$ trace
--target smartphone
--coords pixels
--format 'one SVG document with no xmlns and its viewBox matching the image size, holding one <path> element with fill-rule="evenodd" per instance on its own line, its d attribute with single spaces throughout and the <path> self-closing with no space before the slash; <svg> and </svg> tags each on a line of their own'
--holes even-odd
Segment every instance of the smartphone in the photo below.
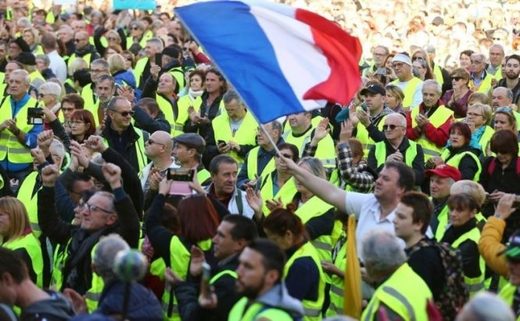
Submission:
<svg viewBox="0 0 520 321">
<path fill-rule="evenodd" d="M 34 125 L 43 124 L 43 109 L 41 108 L 28 108 L 27 117 L 27 123 L 30 125 Z"/>
<path fill-rule="evenodd" d="M 173 180 L 170 190 L 169 195 L 182 195 L 184 196 L 192 194 L 192 190 L 189 185 L 193 180 L 195 174 L 194 170 L 189 170 L 178 168 L 169 168 L 167 174 L 167 180 Z"/>
<path fill-rule="evenodd" d="M 162 66 L 162 54 L 160 53 L 156 53 L 154 59 L 156 65 L 161 66 Z"/>
<path fill-rule="evenodd" d="M 201 294 L 205 297 L 210 297 L 212 290 L 211 286 L 209 282 L 211 277 L 211 268 L 209 264 L 205 262 L 202 265 L 202 276 L 201 280 L 200 289 Z"/>
<path fill-rule="evenodd" d="M 368 107 L 366 103 L 367 102 L 363 102 L 361 105 L 362 110 L 366 112 L 368 111 Z"/>
</svg>

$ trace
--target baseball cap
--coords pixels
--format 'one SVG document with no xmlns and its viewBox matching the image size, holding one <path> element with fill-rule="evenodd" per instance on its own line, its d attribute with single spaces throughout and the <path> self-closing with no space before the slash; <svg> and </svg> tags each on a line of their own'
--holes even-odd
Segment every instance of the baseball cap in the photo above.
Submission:
<svg viewBox="0 0 520 321">
<path fill-rule="evenodd" d="M 368 93 L 377 94 L 386 95 L 386 91 L 384 87 L 382 85 L 378 84 L 372 84 L 364 88 L 360 91 L 360 95 L 365 95 Z"/>
<path fill-rule="evenodd" d="M 461 180 L 462 176 L 459 170 L 456 168 L 452 166 L 445 164 L 441 164 L 432 169 L 426 171 L 426 176 L 429 176 L 436 175 L 443 178 L 451 178 L 455 181 L 457 181 Z"/>
<path fill-rule="evenodd" d="M 516 230 L 511 236 L 508 241 L 506 249 L 498 254 L 499 255 L 505 255 L 508 260 L 516 261 L 520 261 L 520 230 Z"/>
<path fill-rule="evenodd" d="M 187 146 L 188 148 L 192 148 L 196 149 L 198 153 L 202 154 L 204 152 L 205 146 L 205 140 L 199 135 L 195 133 L 186 133 L 178 136 L 174 138 L 174 142 L 177 143 Z"/>
<path fill-rule="evenodd" d="M 35 56 L 30 52 L 22 52 L 14 59 L 24 65 L 35 66 L 36 64 Z"/>
<path fill-rule="evenodd" d="M 392 58 L 392 62 L 399 62 L 404 63 L 410 66 L 412 66 L 412 62 L 410 57 L 409 56 L 405 54 L 400 53 L 396 55 L 395 55 L 393 59 Z"/>
</svg>

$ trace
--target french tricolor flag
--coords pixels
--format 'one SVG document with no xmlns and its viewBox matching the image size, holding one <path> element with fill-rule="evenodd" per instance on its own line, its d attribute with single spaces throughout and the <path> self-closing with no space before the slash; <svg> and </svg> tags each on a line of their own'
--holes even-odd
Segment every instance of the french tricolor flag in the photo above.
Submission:
<svg viewBox="0 0 520 321">
<path fill-rule="evenodd" d="M 361 47 L 358 39 L 349 35 L 334 23 L 312 12 L 266 1 L 254 0 L 246 1 L 218 0 L 200 2 L 174 9 L 183 23 L 242 97 L 250 110 L 254 113 L 262 124 L 286 115 L 307 111 L 323 107 L 326 101 L 347 104 L 357 91 L 361 81 L 358 65 L 361 54 Z"/>
</svg>

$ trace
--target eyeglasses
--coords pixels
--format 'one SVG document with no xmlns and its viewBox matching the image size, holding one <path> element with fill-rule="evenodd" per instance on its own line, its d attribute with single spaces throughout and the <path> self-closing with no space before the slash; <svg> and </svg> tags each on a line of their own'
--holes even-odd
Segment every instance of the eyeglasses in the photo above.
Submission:
<svg viewBox="0 0 520 321">
<path fill-rule="evenodd" d="M 151 139 L 148 139 L 147 143 L 150 145 L 155 144 L 162 146 L 166 146 L 164 144 L 160 143 L 157 142 Z"/>
<path fill-rule="evenodd" d="M 477 117 L 480 116 L 484 116 L 481 114 L 474 113 L 470 112 L 467 112 L 467 116 L 473 116 Z"/>
<path fill-rule="evenodd" d="M 98 206 L 87 203 L 85 203 L 80 206 L 81 209 L 87 208 L 90 214 L 92 211 L 97 212 L 95 211 L 99 212 L 99 211 L 103 212 L 107 214 L 111 214 L 115 212 L 111 211 L 102 208 Z"/>
<path fill-rule="evenodd" d="M 404 127 L 402 126 L 392 124 L 386 125 L 387 124 L 383 125 L 383 131 L 385 131 L 390 130 L 390 131 L 395 129 L 399 127 Z"/>
<path fill-rule="evenodd" d="M 119 114 L 124 117 L 132 116 L 134 115 L 134 111 L 127 111 L 119 112 L 121 111 L 111 110 Z"/>
<path fill-rule="evenodd" d="M 424 58 L 422 57 L 412 57 L 412 61 L 424 61 Z"/>
</svg>

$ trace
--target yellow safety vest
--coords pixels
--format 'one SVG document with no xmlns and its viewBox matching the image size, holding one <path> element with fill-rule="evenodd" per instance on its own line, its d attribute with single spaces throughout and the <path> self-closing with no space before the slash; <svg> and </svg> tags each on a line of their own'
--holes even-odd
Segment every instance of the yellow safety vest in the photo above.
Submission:
<svg viewBox="0 0 520 321">
<path fill-rule="evenodd" d="M 331 280 L 329 294 L 330 300 L 330 304 L 327 310 L 326 315 L 327 317 L 344 314 L 344 278 L 338 276 L 334 274 L 335 275 L 331 275 L 330 280 Z M 346 271 L 347 251 L 347 240 L 341 246 L 333 262 L 336 267 L 341 271 Z"/>
<path fill-rule="evenodd" d="M 83 87 L 81 91 L 81 96 L 84 100 L 84 109 L 89 111 L 91 112 L 93 116 L 95 121 L 96 127 L 98 127 L 100 122 L 98 118 L 98 115 L 99 101 L 95 94 L 93 90 L 93 83 L 90 83 Z"/>
<path fill-rule="evenodd" d="M 161 110 L 165 117 L 165 120 L 170 124 L 171 128 L 170 134 L 174 137 L 175 130 L 176 116 L 174 113 L 173 105 L 171 101 L 162 95 L 160 94 L 156 94 L 156 101 L 158 105 L 160 110 Z"/>
<path fill-rule="evenodd" d="M 293 321 L 293 319 L 289 313 L 281 309 L 275 307 L 267 306 L 259 302 L 254 302 L 250 305 L 248 300 L 245 296 L 234 305 L 229 314 L 228 321 L 254 321 L 263 318 L 274 321 Z"/>
<path fill-rule="evenodd" d="M 38 191 L 42 188 L 38 189 L 33 195 L 34 186 L 35 187 L 37 178 L 39 173 L 37 171 L 33 171 L 28 174 L 22 182 L 19 188 L 17 196 L 18 200 L 23 203 L 27 211 L 29 219 L 32 232 L 38 239 L 41 234 L 41 229 L 39 225 L 38 214 Z"/>
<path fill-rule="evenodd" d="M 493 128 L 487 125 L 484 125 L 485 127 L 484 131 L 479 141 L 483 155 L 486 157 L 493 156 L 487 153 L 487 147 L 494 133 L 495 132 Z"/>
<path fill-rule="evenodd" d="M 467 287 L 471 298 L 479 291 L 484 289 L 485 269 L 485 263 L 481 255 L 479 255 L 480 276 L 473 278 L 468 277 L 464 274 L 464 280 Z M 475 242 L 478 246 L 481 233 L 477 227 L 475 227 L 461 236 L 450 245 L 456 250 L 460 245 L 462 243 L 467 240 Z"/>
<path fill-rule="evenodd" d="M 469 88 L 475 92 L 483 93 L 487 95 L 492 88 L 492 80 L 495 79 L 494 76 L 486 72 L 486 75 L 484 79 L 483 79 L 478 87 L 474 84 L 473 80 L 470 79 L 469 84 L 468 83 Z"/>
<path fill-rule="evenodd" d="M 451 155 L 449 149 L 446 148 L 443 152 L 442 151 L 441 157 L 446 163 L 448 165 L 458 168 L 461 161 L 464 156 L 470 156 L 476 162 L 478 169 L 474 176 L 471 180 L 478 182 L 482 168 L 480 161 L 477 156 L 473 153 L 469 151 L 465 151 L 457 154 L 452 157 L 447 161 L 446 161 L 450 156 Z"/>
<path fill-rule="evenodd" d="M 37 69 L 29 74 L 30 81 L 31 83 L 35 80 L 38 79 L 42 81 L 46 81 L 42 75 Z"/>
<path fill-rule="evenodd" d="M 418 86 L 422 85 L 422 80 L 416 77 L 413 77 L 412 79 L 408 81 L 404 89 L 403 88 L 404 98 L 402 104 L 405 109 L 412 107 L 414 96 Z M 400 82 L 399 79 L 395 79 L 397 80 L 392 81 L 392 84 L 396 85 Z"/>
<path fill-rule="evenodd" d="M 32 163 L 33 160 L 29 148 L 23 144 L 20 143 L 16 137 L 9 130 L 5 129 L 0 132 L 0 160 L 7 159 L 10 163 L 21 164 L 25 164 Z M 16 124 L 21 131 L 28 133 L 34 126 L 27 124 L 27 111 L 29 107 L 37 107 L 38 103 L 32 96 L 23 107 L 18 112 L 15 116 L 12 115 L 11 100 L 11 96 L 6 96 L 3 103 L 0 107 L 0 122 L 10 119 L 16 118 Z"/>
<path fill-rule="evenodd" d="M 265 176 L 268 173 L 270 173 L 275 170 L 275 163 L 274 156 L 270 159 L 260 174 L 258 171 L 258 155 L 261 147 L 257 146 L 249 151 L 247 158 L 247 175 L 249 180 L 251 180 L 258 176 L 258 178 Z"/>
<path fill-rule="evenodd" d="M 2 244 L 1 246 L 10 250 L 25 249 L 31 259 L 32 267 L 27 268 L 32 268 L 36 276 L 36 285 L 43 289 L 43 272 L 44 268 L 43 257 L 44 254 L 39 241 L 32 233 L 26 235 L 13 240 L 8 241 Z"/>
<path fill-rule="evenodd" d="M 515 294 L 518 287 L 508 282 L 502 289 L 499 293 L 499 297 L 503 299 L 507 305 L 511 308 L 513 307 L 513 303 Z M 516 321 L 520 321 L 520 316 L 517 316 Z M 516 314 L 516 311 L 513 312 Z"/>
<path fill-rule="evenodd" d="M 188 110 L 191 105 L 194 108 L 195 112 L 199 112 L 202 103 L 202 99 L 200 96 L 193 99 L 188 95 L 184 95 L 179 98 L 177 102 L 178 113 L 174 128 L 174 137 L 183 134 L 183 128 L 185 124 L 188 120 L 189 116 Z"/>
<path fill-rule="evenodd" d="M 375 149 L 374 153 L 376 160 L 377 164 L 377 168 L 378 168 L 385 163 L 387 157 L 386 152 L 386 145 L 384 140 L 375 144 Z M 404 158 L 406 166 L 412 167 L 413 162 L 417 155 L 417 144 L 411 140 L 408 139 L 409 145 L 405 152 Z"/>
<path fill-rule="evenodd" d="M 320 141 L 317 147 L 316 152 L 314 157 L 319 159 L 322 163 L 324 167 L 329 168 L 336 168 L 336 153 L 334 141 L 330 135 L 328 135 Z M 285 143 L 289 143 L 294 145 L 298 148 L 299 152 L 299 156 L 302 157 L 304 149 L 306 144 L 310 142 L 312 138 L 311 135 L 315 127 L 313 124 L 311 128 L 304 134 L 300 136 L 294 136 L 290 128 L 284 132 L 283 136 Z"/>
<path fill-rule="evenodd" d="M 363 313 L 360 320 L 365 321 L 375 320 L 379 308 L 382 302 L 384 304 L 399 316 L 402 321 L 423 321 L 428 320 L 427 309 L 426 311 L 427 302 L 432 299 L 432 294 L 428 286 L 421 277 L 414 272 L 407 263 L 405 263 L 393 273 L 388 280 L 378 287 Z"/>
<path fill-rule="evenodd" d="M 189 272 L 189 268 L 191 253 L 177 236 L 173 236 L 170 241 L 170 263 L 172 271 L 182 279 L 186 279 L 187 275 Z M 170 283 L 166 283 L 162 299 L 162 303 L 165 314 L 165 319 L 171 321 L 179 321 L 181 320 L 175 295 Z M 198 243 L 198 245 L 205 253 L 211 249 L 211 240 L 207 240 Z"/>
<path fill-rule="evenodd" d="M 135 66 L 133 70 L 133 72 L 136 82 L 136 87 L 139 87 L 140 85 L 140 79 L 144 71 L 145 67 L 149 60 L 149 58 L 145 56 L 137 61 Z"/>
<path fill-rule="evenodd" d="M 270 211 L 265 204 L 267 200 L 277 200 L 280 198 L 282 203 L 285 205 L 289 204 L 293 199 L 297 191 L 295 180 L 293 177 L 286 181 L 284 185 L 280 188 L 276 194 L 274 194 L 274 190 L 273 177 L 274 171 L 264 176 L 261 185 L 260 191 L 263 203 L 262 211 L 267 217 L 270 213 Z"/>
<path fill-rule="evenodd" d="M 183 67 L 174 67 L 168 71 L 176 81 L 178 85 L 178 90 L 177 94 L 183 90 L 186 86 L 186 82 L 184 72 L 182 68 Z"/>
<path fill-rule="evenodd" d="M 363 144 L 364 150 L 364 155 L 368 155 L 368 153 L 371 147 L 375 144 L 374 140 L 370 137 L 368 132 L 365 126 L 359 122 L 356 127 L 356 138 Z M 377 125 L 378 130 L 383 131 L 383 128 L 385 120 L 387 116 L 383 116 L 383 117 L 379 119 L 379 121 Z"/>
<path fill-rule="evenodd" d="M 198 184 L 202 184 L 207 181 L 211 178 L 211 173 L 207 170 L 204 168 L 203 168 L 197 171 L 197 181 L 200 183 Z"/>
<path fill-rule="evenodd" d="M 99 302 L 104 286 L 104 281 L 100 276 L 93 272 L 92 277 L 91 288 L 86 292 L 84 296 L 88 311 L 91 313 L 97 309 Z"/>
<path fill-rule="evenodd" d="M 446 203 L 443 208 L 439 213 L 437 217 L 438 221 L 438 225 L 436 230 L 434 234 L 435 234 L 435 239 L 439 242 L 443 237 L 447 228 L 449 220 L 449 209 Z"/>
<path fill-rule="evenodd" d="M 437 64 L 434 65 L 433 71 L 434 77 L 437 82 L 442 87 L 444 83 L 444 79 L 442 73 L 442 71 L 439 65 Z"/>
<path fill-rule="evenodd" d="M 453 118 L 454 112 L 441 104 L 429 118 L 430 124 L 437 128 L 444 124 L 448 119 Z M 439 156 L 442 151 L 443 147 L 439 147 L 426 138 L 423 133 L 420 138 L 415 142 L 422 146 L 424 154 L 425 161 L 434 156 Z M 419 112 L 419 107 L 411 109 L 412 128 L 418 127 L 415 119 Z"/>
<path fill-rule="evenodd" d="M 303 321 L 317 321 L 321 320 L 321 311 L 325 297 L 325 292 L 324 294 L 325 286 L 325 275 L 321 266 L 320 258 L 315 248 L 310 242 L 306 242 L 288 259 L 284 267 L 284 278 L 287 277 L 291 267 L 297 259 L 305 257 L 310 257 L 314 262 L 319 272 L 319 276 L 318 295 L 317 299 L 314 301 L 303 299 L 302 302 L 304 310 L 304 314 Z"/>
<path fill-rule="evenodd" d="M 88 53 L 81 57 L 77 56 L 76 53 L 72 53 L 67 62 L 67 69 L 70 70 L 72 65 L 72 63 L 76 58 L 80 58 L 84 60 L 86 62 L 87 66 L 87 68 L 90 68 L 90 66 L 92 55 L 91 53 Z"/>
<path fill-rule="evenodd" d="M 237 131 L 233 134 L 230 124 L 231 124 L 231 120 L 226 113 L 223 113 L 212 120 L 212 124 L 214 131 L 215 143 L 221 140 L 227 142 L 233 141 L 241 145 L 256 145 L 256 135 L 258 124 L 250 112 L 247 112 L 244 117 Z M 243 158 L 238 155 L 234 150 L 228 154 L 237 161 L 239 165 L 243 163 Z"/>
<path fill-rule="evenodd" d="M 144 135 L 142 130 L 138 128 L 134 127 L 133 128 L 134 132 L 138 135 L 138 139 L 137 140 L 134 144 L 139 169 L 138 167 L 137 172 L 141 172 L 142 170 L 147 164 L 148 163 L 146 154 L 145 153 L 145 148 Z M 105 137 L 104 139 L 104 143 L 109 146 L 110 146 L 109 142 Z"/>
</svg>

